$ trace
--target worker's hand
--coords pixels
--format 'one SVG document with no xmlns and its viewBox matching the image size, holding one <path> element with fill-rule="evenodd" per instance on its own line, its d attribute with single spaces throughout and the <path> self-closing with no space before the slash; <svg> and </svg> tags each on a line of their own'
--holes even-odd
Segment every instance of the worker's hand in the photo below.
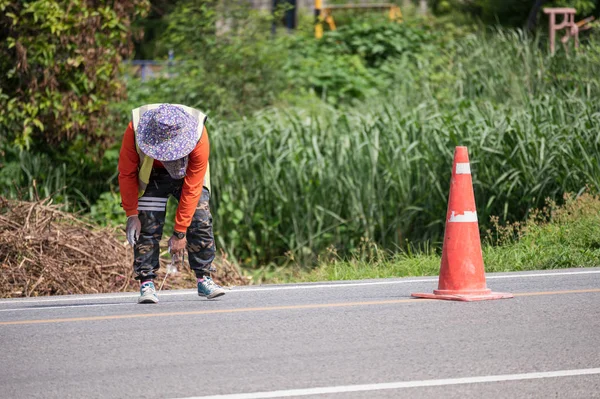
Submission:
<svg viewBox="0 0 600 399">
<path fill-rule="evenodd" d="M 177 238 L 176 236 L 172 236 L 169 240 L 168 244 L 169 246 L 169 251 L 171 254 L 178 255 L 183 255 L 187 244 L 187 241 L 185 237 L 181 239 Z"/>
<path fill-rule="evenodd" d="M 139 238 L 140 233 L 141 229 L 141 223 L 137 215 L 133 215 L 128 217 L 126 227 L 126 234 L 129 244 L 133 247 Z"/>
</svg>

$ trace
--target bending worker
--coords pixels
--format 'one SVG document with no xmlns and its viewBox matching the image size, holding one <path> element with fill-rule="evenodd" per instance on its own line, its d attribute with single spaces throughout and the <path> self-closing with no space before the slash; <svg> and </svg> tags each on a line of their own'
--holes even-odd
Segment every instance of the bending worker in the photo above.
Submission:
<svg viewBox="0 0 600 399">
<path fill-rule="evenodd" d="M 215 256 L 215 247 L 209 203 L 210 193 L 206 181 L 209 157 L 209 140 L 205 126 L 206 116 L 199 111 L 182 105 L 152 104 L 135 109 L 132 113 L 132 120 L 124 134 L 119 159 L 119 184 L 123 207 L 127 216 L 126 232 L 128 240 L 134 251 L 134 272 L 140 283 L 140 296 L 137 303 L 158 303 L 158 298 L 153 281 L 159 268 L 159 243 L 162 237 L 168 196 L 172 194 L 178 201 L 173 235 L 169 240 L 169 249 L 173 256 L 182 257 L 187 247 L 190 267 L 196 273 L 198 294 L 211 299 L 225 294 L 225 290 L 211 279 L 210 273 L 216 270 L 211 266 Z"/>
</svg>

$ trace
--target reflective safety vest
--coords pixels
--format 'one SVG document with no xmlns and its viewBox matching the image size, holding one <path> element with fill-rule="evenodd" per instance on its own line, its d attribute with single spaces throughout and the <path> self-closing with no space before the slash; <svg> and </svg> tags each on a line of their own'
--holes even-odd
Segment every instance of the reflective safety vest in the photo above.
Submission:
<svg viewBox="0 0 600 399">
<path fill-rule="evenodd" d="M 136 141 L 136 149 L 140 159 L 138 170 L 138 198 L 142 197 L 149 182 L 150 177 L 154 161 L 154 159 L 142 152 L 137 144 L 137 138 Z M 203 132 L 205 123 L 207 116 L 199 110 L 187 106 L 176 104 L 171 104 L 181 108 L 198 121 L 198 128 L 197 132 L 198 136 L 197 141 L 201 139 Z M 159 104 L 150 104 L 137 108 L 132 111 L 132 122 L 135 136 L 137 134 L 137 130 L 141 116 L 149 110 L 155 109 L 163 104 L 157 103 Z M 210 192 L 210 166 L 208 163 L 203 184 Z"/>
</svg>

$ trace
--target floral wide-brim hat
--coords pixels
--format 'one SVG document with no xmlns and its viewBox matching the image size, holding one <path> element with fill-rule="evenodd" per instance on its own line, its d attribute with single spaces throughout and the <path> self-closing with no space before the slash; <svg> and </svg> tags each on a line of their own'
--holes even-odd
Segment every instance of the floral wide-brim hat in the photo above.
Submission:
<svg viewBox="0 0 600 399">
<path fill-rule="evenodd" d="M 186 157 L 194 149 L 197 144 L 199 139 L 198 132 L 198 125 L 199 121 L 181 108 L 170 104 L 161 104 L 158 108 L 147 110 L 140 118 L 138 128 L 135 135 L 137 144 L 141 151 L 152 158 L 162 162 L 176 161 Z"/>
</svg>

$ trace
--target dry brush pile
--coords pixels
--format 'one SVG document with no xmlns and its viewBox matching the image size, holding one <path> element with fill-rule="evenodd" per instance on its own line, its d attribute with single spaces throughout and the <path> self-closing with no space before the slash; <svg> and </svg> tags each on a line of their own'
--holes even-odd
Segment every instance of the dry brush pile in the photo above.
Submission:
<svg viewBox="0 0 600 399">
<path fill-rule="evenodd" d="M 130 246 L 125 242 L 123 231 L 108 228 L 99 229 L 76 215 L 63 211 L 49 199 L 32 202 L 8 200 L 0 197 L 0 297 L 14 297 L 130 291 L 137 290 L 139 284 L 133 279 L 132 264 L 133 256 Z M 240 285 L 248 283 L 235 266 L 222 257 L 218 262 L 216 280 L 225 285 Z M 169 276 L 162 289 L 185 288 L 193 288 L 195 279 L 193 275 L 187 266 L 178 273 Z M 161 266 L 158 283 L 163 281 L 167 259 L 161 258 Z"/>
</svg>

